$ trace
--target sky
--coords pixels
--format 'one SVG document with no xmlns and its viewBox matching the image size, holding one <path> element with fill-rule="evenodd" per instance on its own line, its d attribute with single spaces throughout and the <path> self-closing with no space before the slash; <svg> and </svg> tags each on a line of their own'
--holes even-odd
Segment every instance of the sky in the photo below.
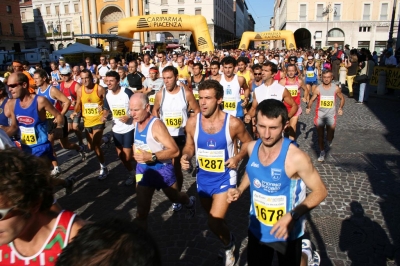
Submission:
<svg viewBox="0 0 400 266">
<path fill-rule="evenodd" d="M 246 0 L 246 3 L 248 7 L 248 12 L 251 13 L 256 23 L 255 26 L 255 32 L 269 31 L 269 25 L 270 19 L 273 15 L 273 12 L 274 0 Z"/>
</svg>

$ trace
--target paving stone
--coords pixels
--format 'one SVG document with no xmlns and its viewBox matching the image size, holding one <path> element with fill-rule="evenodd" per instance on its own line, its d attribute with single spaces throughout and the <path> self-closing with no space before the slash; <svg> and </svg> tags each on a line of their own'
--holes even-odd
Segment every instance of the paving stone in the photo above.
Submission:
<svg viewBox="0 0 400 266">
<path fill-rule="evenodd" d="M 400 184 L 400 122 L 399 101 L 390 101 L 378 98 L 370 98 L 369 103 L 361 106 L 346 98 L 346 102 L 343 116 L 338 116 L 337 125 L 332 147 L 327 149 L 326 161 L 322 163 L 316 162 L 319 152 L 313 120 L 314 110 L 308 115 L 302 114 L 299 120 L 300 128 L 297 141 L 301 147 L 311 158 L 327 187 L 329 194 L 322 204 L 311 211 L 306 220 L 306 235 L 310 237 L 321 256 L 321 265 L 383 265 L 395 265 L 400 263 L 400 206 L 399 202 Z M 78 177 L 74 192 L 67 196 L 64 189 L 56 191 L 56 198 L 63 207 L 76 211 L 81 217 L 94 221 L 109 216 L 116 216 L 132 220 L 136 215 L 136 196 L 134 187 L 123 185 L 128 172 L 118 160 L 113 143 L 107 147 L 103 147 L 110 172 L 109 177 L 101 182 L 97 180 L 99 165 L 93 152 L 89 152 L 87 161 L 82 163 L 77 152 L 61 150 L 57 143 L 56 148 L 60 164 L 64 172 L 60 178 L 65 178 L 73 174 Z M 207 215 L 197 202 L 197 218 L 185 220 L 184 210 L 175 214 L 171 209 L 171 204 L 162 192 L 156 192 L 153 198 L 149 220 L 149 232 L 153 235 L 160 247 L 164 265 L 204 265 L 209 266 L 222 264 L 217 258 L 217 253 L 222 244 L 207 228 Z M 226 216 L 227 224 L 236 236 L 238 265 L 246 265 L 248 213 L 249 209 L 249 194 L 247 190 L 240 201 L 232 204 Z M 184 172 L 183 190 L 197 197 L 195 178 Z M 107 123 L 106 133 L 110 130 L 111 124 Z M 77 140 L 71 135 L 72 142 Z"/>
</svg>

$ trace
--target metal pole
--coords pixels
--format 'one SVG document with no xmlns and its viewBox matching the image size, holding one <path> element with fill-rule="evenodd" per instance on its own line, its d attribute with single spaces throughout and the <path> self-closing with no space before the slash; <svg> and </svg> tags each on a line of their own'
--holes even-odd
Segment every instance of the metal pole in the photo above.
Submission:
<svg viewBox="0 0 400 266">
<path fill-rule="evenodd" d="M 80 16 L 80 22 L 81 34 L 83 34 L 83 29 L 82 20 L 82 16 Z"/>
<path fill-rule="evenodd" d="M 389 33 L 389 37 L 388 41 L 387 48 L 391 48 L 393 45 L 393 32 L 394 24 L 396 9 L 396 0 L 394 0 L 393 7 L 391 22 Z"/>
</svg>

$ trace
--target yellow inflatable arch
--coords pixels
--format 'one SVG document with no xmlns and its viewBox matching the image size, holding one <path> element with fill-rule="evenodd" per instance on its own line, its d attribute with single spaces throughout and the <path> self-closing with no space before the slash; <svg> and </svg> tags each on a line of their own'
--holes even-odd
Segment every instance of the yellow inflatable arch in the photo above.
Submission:
<svg viewBox="0 0 400 266">
<path fill-rule="evenodd" d="M 297 49 L 296 46 L 293 32 L 291 31 L 285 30 L 280 30 L 282 31 L 277 31 L 255 32 L 246 31 L 242 35 L 241 41 L 239 45 L 239 49 L 248 49 L 249 43 L 254 40 L 260 41 L 271 40 L 285 40 L 287 49 Z"/>
<path fill-rule="evenodd" d="M 126 18 L 119 20 L 118 25 L 118 35 L 123 36 L 128 38 L 132 38 L 135 32 L 154 31 L 191 31 L 198 51 L 214 51 L 214 46 L 211 39 L 205 17 L 201 15 L 189 15 L 167 14 L 163 15 L 159 15 L 145 15 Z"/>
</svg>

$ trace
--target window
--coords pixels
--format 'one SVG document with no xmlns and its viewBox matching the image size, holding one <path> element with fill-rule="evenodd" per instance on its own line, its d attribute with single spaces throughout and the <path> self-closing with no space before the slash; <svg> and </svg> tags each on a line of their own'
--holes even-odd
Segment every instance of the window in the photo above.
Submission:
<svg viewBox="0 0 400 266">
<path fill-rule="evenodd" d="M 300 13 L 299 20 L 302 21 L 306 21 L 306 4 L 300 4 Z"/>
<path fill-rule="evenodd" d="M 74 12 L 79 12 L 79 8 L 78 4 L 74 4 Z"/>
<path fill-rule="evenodd" d="M 321 41 L 316 41 L 315 43 L 315 47 L 316 49 L 320 49 L 321 47 Z"/>
<path fill-rule="evenodd" d="M 50 6 L 46 6 L 46 15 L 50 15 L 51 14 L 50 11 Z"/>
<path fill-rule="evenodd" d="M 328 37 L 343 37 L 345 36 L 343 31 L 339 29 L 335 28 L 337 29 L 333 29 L 328 32 Z"/>
<path fill-rule="evenodd" d="M 317 21 L 321 21 L 323 20 L 323 16 L 324 8 L 323 4 L 317 4 L 317 10 L 316 19 Z"/>
<path fill-rule="evenodd" d="M 333 20 L 335 21 L 339 21 L 341 18 L 341 4 L 334 4 L 333 15 Z"/>
<path fill-rule="evenodd" d="M 14 36 L 15 34 L 14 27 L 13 23 L 10 23 L 10 35 Z"/>
<path fill-rule="evenodd" d="M 55 6 L 56 13 L 58 16 L 59 12 L 59 6 Z"/>
<path fill-rule="evenodd" d="M 66 32 L 71 32 L 71 25 L 70 24 L 66 24 Z"/>
<path fill-rule="evenodd" d="M 69 10 L 69 5 L 64 5 L 65 14 L 69 14 L 70 13 Z"/>
<path fill-rule="evenodd" d="M 178 14 L 184 14 L 184 9 L 178 9 Z"/>
<path fill-rule="evenodd" d="M 364 4 L 363 17 L 362 21 L 363 19 L 364 21 L 368 20 L 366 21 L 370 20 L 370 14 L 371 4 Z"/>
<path fill-rule="evenodd" d="M 388 3 L 382 3 L 381 6 L 380 20 L 388 20 Z"/>
<path fill-rule="evenodd" d="M 24 20 L 25 20 L 25 12 L 21 12 L 21 19 Z"/>
<path fill-rule="evenodd" d="M 167 5 L 168 4 L 168 0 L 161 0 L 161 5 Z"/>
<path fill-rule="evenodd" d="M 359 32 L 370 32 L 371 28 L 370 26 L 366 27 L 359 27 Z"/>
<path fill-rule="evenodd" d="M 6 11 L 7 13 L 11 13 L 11 6 L 9 5 L 6 6 Z"/>
<path fill-rule="evenodd" d="M 178 0 L 178 4 L 184 4 L 186 2 L 183 0 Z"/>
<path fill-rule="evenodd" d="M 322 31 L 316 31 L 315 34 L 315 38 L 322 38 Z"/>
<path fill-rule="evenodd" d="M 34 9 L 36 10 L 36 14 L 37 16 L 41 16 L 41 10 L 38 8 Z"/>
<path fill-rule="evenodd" d="M 160 14 L 168 14 L 168 12 L 169 11 L 165 10 L 160 11 L 163 12 Z"/>
<path fill-rule="evenodd" d="M 201 15 L 201 8 L 196 8 L 195 11 L 195 15 Z"/>
<path fill-rule="evenodd" d="M 195 3 L 201 3 L 203 1 L 201 0 L 195 0 Z"/>
</svg>

